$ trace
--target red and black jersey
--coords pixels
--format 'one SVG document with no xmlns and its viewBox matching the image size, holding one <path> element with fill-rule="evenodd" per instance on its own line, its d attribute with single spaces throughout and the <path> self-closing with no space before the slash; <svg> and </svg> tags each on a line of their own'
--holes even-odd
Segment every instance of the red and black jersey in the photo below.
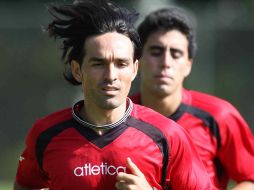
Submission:
<svg viewBox="0 0 254 190">
<path fill-rule="evenodd" d="M 238 182 L 245 181 L 254 181 L 254 169 L 253 165 L 254 161 L 254 139 L 251 131 L 239 112 L 228 102 L 214 96 L 190 90 L 185 90 L 184 88 L 182 102 L 176 112 L 169 117 L 185 128 L 188 132 L 197 148 L 198 152 L 206 167 L 214 185 L 219 189 L 226 189 L 227 184 L 229 179 L 232 179 Z M 139 93 L 130 98 L 132 98 L 133 102 L 141 104 L 141 98 Z"/>
<path fill-rule="evenodd" d="M 37 121 L 31 129 L 26 140 L 26 147 L 21 157 L 16 177 L 16 181 L 22 186 L 32 188 L 43 188 L 47 187 L 52 190 L 74 189 L 77 190 L 91 189 L 96 190 L 115 190 L 116 176 L 118 172 L 129 172 L 126 166 L 126 160 L 129 156 L 144 174 L 150 185 L 160 190 L 165 189 L 184 190 L 201 190 L 210 189 L 210 179 L 205 169 L 196 152 L 194 147 L 184 129 L 174 122 L 154 111 L 148 108 L 134 104 L 129 100 L 128 108 L 124 116 L 120 121 L 107 126 L 113 128 L 101 136 L 95 133 L 90 124 L 82 120 L 79 116 L 79 111 L 83 101 L 76 104 L 72 109 L 67 109 L 57 112 Z"/>
</svg>

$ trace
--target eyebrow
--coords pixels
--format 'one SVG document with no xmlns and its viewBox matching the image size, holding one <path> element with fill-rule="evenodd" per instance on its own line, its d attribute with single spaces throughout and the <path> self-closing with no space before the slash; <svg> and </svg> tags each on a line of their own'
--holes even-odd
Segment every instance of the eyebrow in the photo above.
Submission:
<svg viewBox="0 0 254 190">
<path fill-rule="evenodd" d="M 158 50 L 162 51 L 165 50 L 165 47 L 157 45 L 153 45 L 151 46 L 147 49 L 152 50 Z M 182 50 L 178 48 L 170 47 L 170 51 L 175 51 L 179 52 L 183 54 L 183 51 Z"/>
<path fill-rule="evenodd" d="M 183 53 L 183 51 L 181 49 L 177 48 L 170 48 L 170 51 L 176 51 L 181 53 L 182 55 Z"/>
<path fill-rule="evenodd" d="M 98 57 L 92 57 L 87 61 L 90 62 L 94 61 L 97 62 L 103 62 L 107 61 L 107 59 Z M 125 62 L 129 62 L 132 60 L 129 58 L 117 58 L 113 60 L 116 60 L 114 61 Z"/>
<path fill-rule="evenodd" d="M 147 49 L 152 50 L 156 50 L 154 49 L 158 50 L 162 50 L 166 49 L 162 46 L 154 45 L 151 46 Z"/>
<path fill-rule="evenodd" d="M 105 61 L 105 59 L 97 57 L 93 57 L 89 58 L 88 62 L 93 62 L 93 61 L 97 62 L 101 62 Z"/>
</svg>

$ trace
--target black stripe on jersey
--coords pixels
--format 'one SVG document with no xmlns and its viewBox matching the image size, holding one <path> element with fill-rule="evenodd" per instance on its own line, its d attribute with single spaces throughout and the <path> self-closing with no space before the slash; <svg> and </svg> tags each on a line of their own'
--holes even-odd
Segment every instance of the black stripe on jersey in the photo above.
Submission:
<svg viewBox="0 0 254 190">
<path fill-rule="evenodd" d="M 175 113 L 171 116 L 169 118 L 175 121 L 179 120 L 182 115 L 187 112 L 188 113 L 194 116 L 203 121 L 206 126 L 209 127 L 209 128 L 211 132 L 215 137 L 217 141 L 217 151 L 220 147 L 221 143 L 221 138 L 219 128 L 217 123 L 213 116 L 209 113 L 199 108 L 182 103 L 181 104 Z"/>
<path fill-rule="evenodd" d="M 170 119 L 174 120 L 175 121 L 179 120 L 181 116 L 185 113 L 188 107 L 188 106 L 182 103 L 181 103 L 177 110 L 171 115 L 170 114 Z"/>
<path fill-rule="evenodd" d="M 84 137 L 89 141 L 95 145 L 100 148 L 102 148 L 109 144 L 113 141 L 125 131 L 128 127 L 129 126 L 125 124 L 127 123 L 122 123 L 122 124 L 114 128 L 109 130 L 109 131 L 102 135 L 99 135 L 94 131 L 90 128 L 84 126 L 79 123 L 75 120 L 71 119 L 58 124 L 49 128 L 41 133 L 38 138 L 36 144 L 36 157 L 39 165 L 42 170 L 43 170 L 43 164 L 44 152 L 47 147 L 47 145 L 51 142 L 52 138 L 56 136 L 66 129 L 70 128 L 74 128 Z"/>
<path fill-rule="evenodd" d="M 43 170 L 43 162 L 44 152 L 48 144 L 49 144 L 53 137 L 57 136 L 60 133 L 66 129 L 71 128 L 75 125 L 75 120 L 71 119 L 58 124 L 49 128 L 41 133 L 38 137 L 36 144 L 36 157 L 39 165 L 42 170 Z"/>
<path fill-rule="evenodd" d="M 88 127 L 81 125 L 82 124 L 74 126 L 80 134 L 88 140 L 95 145 L 100 148 L 102 148 L 106 146 L 112 142 L 125 131 L 128 127 L 125 123 L 125 122 L 111 129 L 102 135 L 97 134 L 94 130 Z M 128 121 L 128 118 L 127 119 Z"/>
<path fill-rule="evenodd" d="M 137 129 L 140 131 L 141 131 L 147 135 L 156 143 L 163 155 L 163 162 L 162 175 L 161 184 L 163 188 L 163 189 L 167 189 L 166 186 L 166 174 L 168 166 L 169 154 L 169 147 L 168 142 L 165 137 L 163 133 L 157 128 L 153 126 L 152 125 L 140 120 L 135 119 L 137 118 L 131 117 L 125 122 L 132 127 Z"/>
</svg>

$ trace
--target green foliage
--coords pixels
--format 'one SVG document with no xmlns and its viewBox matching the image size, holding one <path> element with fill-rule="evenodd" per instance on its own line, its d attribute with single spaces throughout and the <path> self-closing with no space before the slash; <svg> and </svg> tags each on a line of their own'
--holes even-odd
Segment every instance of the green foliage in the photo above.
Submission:
<svg viewBox="0 0 254 190">
<path fill-rule="evenodd" d="M 0 181 L 0 190 L 12 190 L 13 188 L 13 182 L 9 181 Z"/>
</svg>

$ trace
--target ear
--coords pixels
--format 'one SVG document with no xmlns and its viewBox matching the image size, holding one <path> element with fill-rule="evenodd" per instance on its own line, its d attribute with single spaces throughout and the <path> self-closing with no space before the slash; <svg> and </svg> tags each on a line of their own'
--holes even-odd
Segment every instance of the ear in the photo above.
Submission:
<svg viewBox="0 0 254 190">
<path fill-rule="evenodd" d="M 186 62 L 186 67 L 184 75 L 186 77 L 190 74 L 192 67 L 193 60 L 192 59 L 188 59 L 187 64 Z"/>
<path fill-rule="evenodd" d="M 73 60 L 71 62 L 71 68 L 72 74 L 76 81 L 81 82 L 82 82 L 82 76 L 81 67 L 79 63 L 77 61 Z"/>
<path fill-rule="evenodd" d="M 133 69 L 133 73 L 132 82 L 134 80 L 136 76 L 138 71 L 139 61 L 137 60 L 135 60 L 133 67 L 134 67 Z"/>
</svg>

